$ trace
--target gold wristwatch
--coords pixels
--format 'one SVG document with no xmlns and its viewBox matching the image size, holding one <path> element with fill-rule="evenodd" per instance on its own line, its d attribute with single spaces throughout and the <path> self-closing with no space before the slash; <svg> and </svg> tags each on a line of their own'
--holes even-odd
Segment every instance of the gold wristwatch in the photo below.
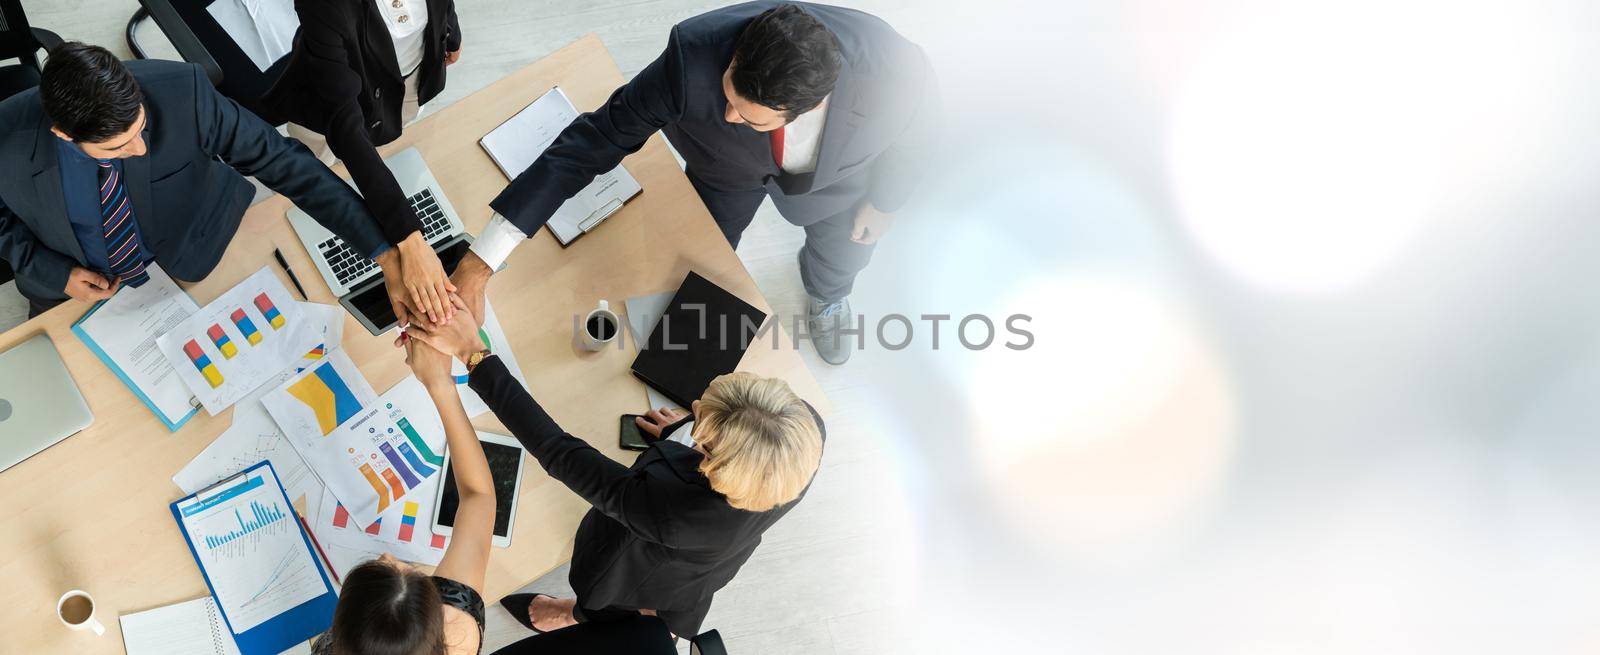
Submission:
<svg viewBox="0 0 1600 655">
<path fill-rule="evenodd" d="M 475 369 L 481 362 L 492 354 L 489 349 L 484 349 L 470 355 L 465 362 L 466 367 L 469 373 Z"/>
</svg>

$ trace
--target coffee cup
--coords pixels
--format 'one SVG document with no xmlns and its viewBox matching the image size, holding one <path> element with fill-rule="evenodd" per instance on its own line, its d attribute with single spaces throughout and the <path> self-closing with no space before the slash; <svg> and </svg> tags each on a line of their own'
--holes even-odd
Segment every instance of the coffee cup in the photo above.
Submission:
<svg viewBox="0 0 1600 655">
<path fill-rule="evenodd" d="M 609 303 L 605 300 L 600 300 L 596 309 L 589 312 L 583 319 L 578 327 L 580 343 L 585 350 L 594 351 L 600 351 L 608 344 L 616 340 L 620 330 L 620 318 L 609 309 Z"/>
<path fill-rule="evenodd" d="M 64 594 L 58 599 L 57 608 L 58 619 L 68 628 L 76 631 L 91 630 L 97 635 L 103 635 L 106 629 L 95 617 L 96 605 L 94 599 L 88 593 L 81 590 L 73 590 Z"/>
</svg>

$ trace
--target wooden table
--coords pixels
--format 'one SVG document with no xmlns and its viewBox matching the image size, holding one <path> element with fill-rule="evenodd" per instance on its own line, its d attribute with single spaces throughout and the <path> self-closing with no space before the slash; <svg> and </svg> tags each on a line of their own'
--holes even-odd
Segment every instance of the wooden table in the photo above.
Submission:
<svg viewBox="0 0 1600 655">
<path fill-rule="evenodd" d="M 89 428 L 0 475 L 0 580 L 7 600 L 0 604 L 0 651 L 24 653 L 122 652 L 117 616 L 205 595 L 208 591 L 167 507 L 183 495 L 169 479 L 231 423 L 231 409 L 213 418 L 202 411 L 177 433 L 168 432 L 136 397 L 69 332 L 88 305 L 71 301 L 0 336 L 0 351 L 40 332 L 49 333 L 96 417 Z M 603 297 L 620 313 L 625 298 L 673 289 L 691 268 L 769 313 L 769 307 L 657 134 L 624 164 L 645 190 L 603 226 L 563 250 L 544 229 L 517 249 L 505 270 L 491 278 L 488 294 L 535 396 L 564 427 L 618 460 L 631 461 L 633 454 L 617 448 L 617 416 L 646 409 L 645 388 L 629 374 L 633 346 L 594 353 L 578 350 L 573 339 L 573 317 L 587 312 Z M 471 233 L 482 229 L 491 214 L 488 203 L 508 182 L 480 147 L 477 139 L 557 84 L 581 110 L 598 107 L 624 79 L 598 38 L 591 34 L 409 128 L 401 139 L 383 149 L 384 154 L 417 146 Z M 493 551 L 485 596 L 490 603 L 570 559 L 574 531 L 587 505 L 529 460 L 512 547 Z M 287 223 L 288 200 L 275 196 L 252 207 L 217 270 L 187 290 L 201 306 L 265 265 L 289 283 L 271 259 L 272 247 L 280 247 L 315 302 L 336 303 Z M 827 414 L 826 400 L 785 333 L 775 349 L 769 337 L 749 350 L 739 369 L 785 378 L 798 393 Z M 346 317 L 344 347 L 380 393 L 408 375 L 402 353 Z M 54 617 L 54 600 L 73 587 L 88 590 L 98 601 L 97 615 L 109 630 L 103 637 L 66 630 Z M 491 413 L 474 421 L 482 429 L 505 432 Z"/>
</svg>

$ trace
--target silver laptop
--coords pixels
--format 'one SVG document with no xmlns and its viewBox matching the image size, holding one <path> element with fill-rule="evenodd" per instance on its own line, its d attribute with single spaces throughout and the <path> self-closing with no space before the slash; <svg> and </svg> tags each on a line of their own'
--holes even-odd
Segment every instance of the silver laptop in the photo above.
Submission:
<svg viewBox="0 0 1600 655">
<path fill-rule="evenodd" d="M 463 224 L 444 194 L 440 185 L 415 148 L 408 148 L 384 160 L 422 223 L 425 240 L 436 247 L 455 236 L 464 233 Z M 334 295 L 342 298 L 364 282 L 381 275 L 381 270 L 367 257 L 372 253 L 358 253 L 296 206 L 288 215 L 293 228 Z"/>
<path fill-rule="evenodd" d="M 0 354 L 0 470 L 7 469 L 89 426 L 93 421 L 93 416 L 66 368 L 58 352 L 47 335 L 40 334 Z"/>
</svg>

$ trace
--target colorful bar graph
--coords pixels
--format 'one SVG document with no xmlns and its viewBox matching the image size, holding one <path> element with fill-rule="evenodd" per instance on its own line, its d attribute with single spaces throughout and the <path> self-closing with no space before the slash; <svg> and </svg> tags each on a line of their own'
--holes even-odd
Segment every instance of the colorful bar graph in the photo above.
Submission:
<svg viewBox="0 0 1600 655">
<path fill-rule="evenodd" d="M 325 345 L 320 344 L 305 354 L 304 359 L 322 359 L 326 353 Z"/>
<path fill-rule="evenodd" d="M 226 359 L 232 359 L 237 353 L 237 349 L 236 345 L 232 343 L 225 331 L 217 324 L 213 324 L 207 330 L 207 334 L 224 357 Z"/>
<path fill-rule="evenodd" d="M 271 327 L 275 330 L 281 329 L 285 323 L 285 319 L 264 292 L 255 297 L 254 304 L 268 322 Z"/>
<path fill-rule="evenodd" d="M 430 546 L 431 548 L 442 549 L 446 547 L 446 539 L 443 535 L 433 534 Z"/>
<path fill-rule="evenodd" d="M 402 484 L 401 480 L 397 477 L 392 469 L 385 469 L 381 472 L 382 478 L 386 481 L 393 492 L 393 498 L 397 500 L 404 496 L 406 489 Z"/>
<path fill-rule="evenodd" d="M 430 467 L 423 463 L 413 448 L 407 443 L 402 442 L 398 444 L 398 449 L 405 459 L 416 472 L 424 478 L 432 476 L 436 469 Z"/>
<path fill-rule="evenodd" d="M 383 442 L 378 445 L 379 450 L 389 462 L 393 470 L 397 472 L 404 483 L 407 489 L 414 488 L 420 484 L 420 480 L 414 475 L 391 446 L 388 442 Z"/>
<path fill-rule="evenodd" d="M 254 345 L 261 343 L 262 336 L 246 313 L 241 309 L 235 309 L 230 316 L 230 317 L 240 331 L 245 337 L 249 344 Z"/>
<path fill-rule="evenodd" d="M 378 507 L 378 511 L 380 512 L 387 508 L 390 503 L 390 499 L 387 489 L 369 464 L 364 463 L 359 466 L 359 470 L 375 491 L 379 500 Z"/>
<path fill-rule="evenodd" d="M 381 517 L 376 520 L 369 526 L 365 529 L 365 533 L 372 535 L 379 535 L 381 530 Z"/>
<path fill-rule="evenodd" d="M 217 388 L 222 385 L 224 378 L 195 340 L 191 339 L 183 347 L 184 352 L 212 388 Z"/>
<path fill-rule="evenodd" d="M 338 528 L 344 528 L 348 526 L 350 516 L 348 512 L 341 503 L 336 503 L 336 508 L 333 520 L 333 525 Z"/>
<path fill-rule="evenodd" d="M 407 420 L 402 417 L 395 423 L 405 435 L 412 446 L 416 448 L 422 459 L 435 467 L 440 467 L 443 463 L 443 458 L 433 452 Z"/>
<path fill-rule="evenodd" d="M 205 535 L 204 541 L 208 548 L 213 549 L 249 535 L 256 531 L 283 519 L 286 515 L 281 509 L 275 506 L 264 506 L 254 500 L 250 504 L 252 519 L 246 522 L 239 510 L 235 508 L 236 519 L 239 525 L 238 529 L 219 536 Z"/>
<path fill-rule="evenodd" d="M 412 540 L 418 507 L 419 503 L 408 501 L 404 503 L 401 525 L 398 532 L 398 536 L 401 541 L 409 542 Z"/>
</svg>

